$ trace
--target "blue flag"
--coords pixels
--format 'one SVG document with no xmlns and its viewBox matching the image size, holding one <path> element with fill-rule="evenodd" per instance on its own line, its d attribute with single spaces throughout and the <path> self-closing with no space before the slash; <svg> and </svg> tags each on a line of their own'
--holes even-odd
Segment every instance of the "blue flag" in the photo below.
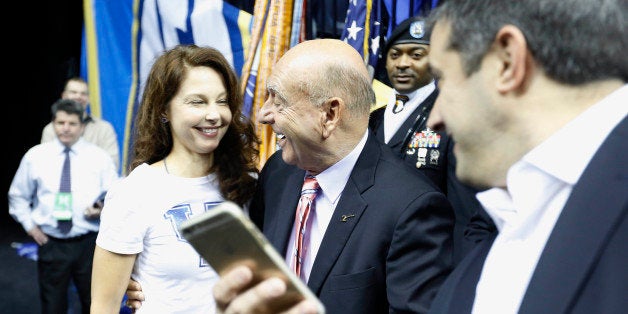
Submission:
<svg viewBox="0 0 628 314">
<path fill-rule="evenodd" d="M 437 6 L 439 0 L 383 0 L 384 6 L 385 6 L 387 19 L 385 36 L 386 38 L 390 36 L 393 29 L 403 21 L 413 16 L 427 16 L 431 10 Z"/>
</svg>

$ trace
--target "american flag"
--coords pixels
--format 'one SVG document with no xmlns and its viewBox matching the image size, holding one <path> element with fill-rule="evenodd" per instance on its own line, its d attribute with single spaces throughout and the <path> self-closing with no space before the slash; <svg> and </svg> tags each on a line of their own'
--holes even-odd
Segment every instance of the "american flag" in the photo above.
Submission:
<svg viewBox="0 0 628 314">
<path fill-rule="evenodd" d="M 380 49 L 383 44 L 383 39 L 381 35 L 382 6 L 380 5 L 381 1 L 375 0 L 349 0 L 349 4 L 345 21 L 345 26 L 340 39 L 344 41 L 355 48 L 362 56 L 367 66 L 372 78 L 377 64 L 380 58 Z"/>
<path fill-rule="evenodd" d="M 355 48 L 363 57 L 372 77 L 373 77 L 378 62 L 381 58 L 380 54 L 388 36 L 395 27 L 404 20 L 412 16 L 419 15 L 427 15 L 432 9 L 438 5 L 439 0 L 349 0 L 344 29 L 340 38 Z"/>
</svg>

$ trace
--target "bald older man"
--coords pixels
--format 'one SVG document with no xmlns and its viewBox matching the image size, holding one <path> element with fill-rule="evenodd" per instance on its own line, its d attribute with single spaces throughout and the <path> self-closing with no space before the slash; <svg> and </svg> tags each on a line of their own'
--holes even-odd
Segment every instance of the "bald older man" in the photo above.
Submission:
<svg viewBox="0 0 628 314">
<path fill-rule="evenodd" d="M 452 208 L 444 195 L 427 178 L 408 167 L 368 131 L 369 109 L 375 98 L 368 73 L 360 56 L 354 48 L 339 40 L 318 39 L 304 42 L 292 48 L 277 62 L 267 82 L 268 98 L 258 114 L 259 122 L 271 125 L 278 138 L 277 143 L 281 148 L 266 163 L 260 175 L 260 188 L 250 208 L 251 216 L 274 246 L 284 256 L 287 265 L 299 264 L 301 277 L 324 305 L 327 313 L 351 313 L 426 312 L 434 295 L 449 272 L 452 264 L 452 231 L 454 220 Z M 286 286 L 280 280 L 272 279 L 248 290 L 252 276 L 251 269 L 238 268 L 224 275 L 213 291 L 219 308 L 223 313 L 242 312 L 260 312 L 264 304 L 283 293 Z M 305 250 L 299 250 L 295 212 L 304 179 L 312 175 L 320 185 L 307 221 Z M 306 302 L 292 309 L 302 312 L 316 312 L 314 305 Z"/>
</svg>

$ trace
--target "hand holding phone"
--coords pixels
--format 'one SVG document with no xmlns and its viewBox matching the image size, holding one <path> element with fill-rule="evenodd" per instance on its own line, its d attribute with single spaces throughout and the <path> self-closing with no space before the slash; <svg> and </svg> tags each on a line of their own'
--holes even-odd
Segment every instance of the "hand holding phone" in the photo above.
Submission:
<svg viewBox="0 0 628 314">
<path fill-rule="evenodd" d="M 281 256 L 245 214 L 239 206 L 231 202 L 224 202 L 209 211 L 200 215 L 195 216 L 181 224 L 180 231 L 182 235 L 205 259 L 219 275 L 223 275 L 235 266 L 244 265 L 250 268 L 253 272 L 253 279 L 251 286 L 271 277 L 277 277 L 283 280 L 287 286 L 287 291 L 283 296 L 273 301 L 268 307 L 276 312 L 282 311 L 304 299 L 310 299 L 317 303 L 321 314 L 325 312 L 323 305 L 309 289 L 288 267 Z"/>
</svg>

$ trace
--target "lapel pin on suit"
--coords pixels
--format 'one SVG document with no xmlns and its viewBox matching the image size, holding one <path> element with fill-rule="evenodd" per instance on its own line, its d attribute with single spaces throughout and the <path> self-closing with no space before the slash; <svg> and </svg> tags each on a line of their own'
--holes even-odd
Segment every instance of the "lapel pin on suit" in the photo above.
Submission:
<svg viewBox="0 0 628 314">
<path fill-rule="evenodd" d="M 341 217 L 341 221 L 343 222 L 347 222 L 349 218 L 352 218 L 356 216 L 354 214 L 350 214 L 348 215 L 342 215 Z"/>
</svg>

